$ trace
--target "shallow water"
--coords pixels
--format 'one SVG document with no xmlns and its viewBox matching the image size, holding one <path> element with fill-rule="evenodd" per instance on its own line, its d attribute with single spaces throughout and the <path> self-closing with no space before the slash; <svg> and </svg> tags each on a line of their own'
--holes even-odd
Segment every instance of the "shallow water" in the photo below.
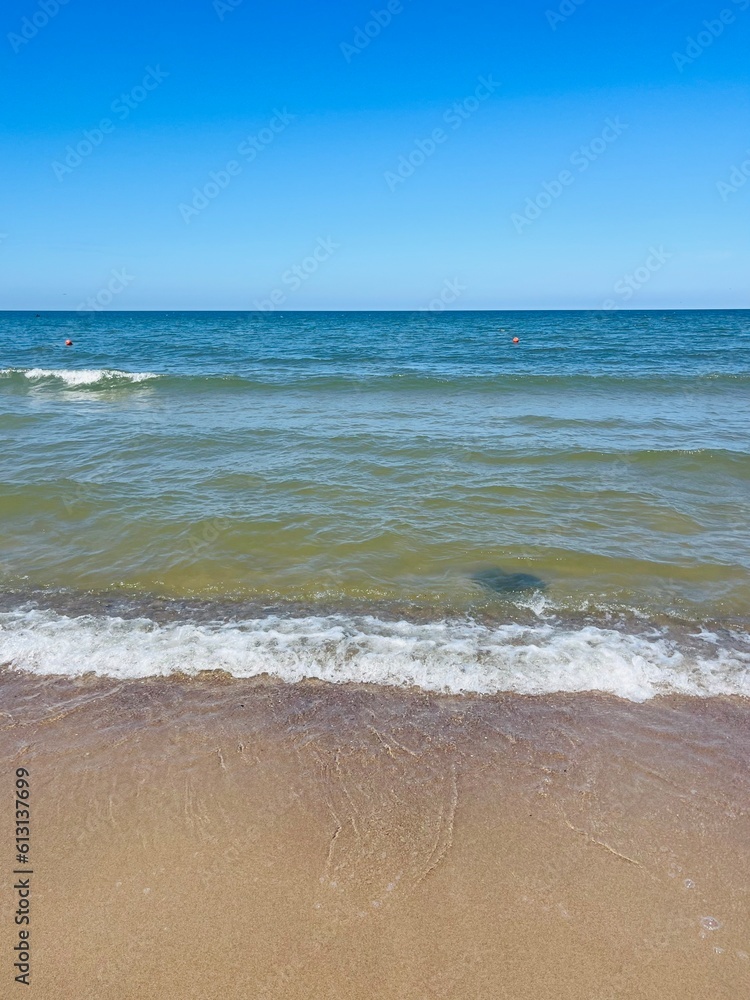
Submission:
<svg viewBox="0 0 750 1000">
<path fill-rule="evenodd" d="M 104 672 L 225 667 L 244 676 L 276 666 L 281 675 L 423 684 L 435 690 L 606 690 L 639 700 L 657 693 L 747 693 L 750 578 L 750 312 L 635 313 L 3 314 L 0 389 L 0 580 L 6 593 L 0 645 L 1 660 L 26 669 L 80 672 L 83 653 Z M 176 625 L 159 625 L 150 608 L 155 598 L 214 604 L 213 627 L 183 609 Z M 141 603 L 140 624 L 113 625 L 112 592 Z M 58 607 L 59 592 L 89 596 L 88 620 Z M 280 602 L 285 660 L 265 609 Z"/>
</svg>

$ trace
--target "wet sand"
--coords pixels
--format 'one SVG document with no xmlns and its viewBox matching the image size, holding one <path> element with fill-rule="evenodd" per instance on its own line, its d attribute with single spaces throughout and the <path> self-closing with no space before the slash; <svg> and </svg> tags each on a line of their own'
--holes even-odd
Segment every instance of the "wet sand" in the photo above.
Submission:
<svg viewBox="0 0 750 1000">
<path fill-rule="evenodd" d="M 661 700 L 638 705 L 598 696 L 450 698 L 394 690 L 234 680 L 219 675 L 130 682 L 35 677 L 0 671 L 0 758 L 8 786 L 18 765 L 30 770 L 32 797 L 32 986 L 23 994 L 53 1000 L 312 998 L 492 998 L 578 1000 L 740 998 L 750 993 L 750 704 L 739 699 Z M 7 824 L 1 919 L 2 940 L 12 939 L 10 830 Z M 14 988 L 8 960 L 3 975 Z"/>
</svg>

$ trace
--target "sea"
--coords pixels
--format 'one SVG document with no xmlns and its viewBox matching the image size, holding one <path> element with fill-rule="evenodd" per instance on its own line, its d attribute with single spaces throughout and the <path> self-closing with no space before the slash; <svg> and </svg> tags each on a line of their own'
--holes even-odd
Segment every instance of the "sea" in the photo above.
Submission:
<svg viewBox="0 0 750 1000">
<path fill-rule="evenodd" d="M 744 311 L 442 312 L 43 312 L 4 312 L 0 322 L 0 670 L 52 676 L 254 678 L 407 688 L 457 696 L 601 692 L 639 703 L 665 695 L 750 697 L 750 312 Z"/>
</svg>

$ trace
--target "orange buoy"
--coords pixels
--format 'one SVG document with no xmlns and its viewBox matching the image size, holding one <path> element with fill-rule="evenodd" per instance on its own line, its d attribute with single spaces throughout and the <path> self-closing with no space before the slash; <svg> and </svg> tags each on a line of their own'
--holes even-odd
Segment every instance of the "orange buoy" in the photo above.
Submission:
<svg viewBox="0 0 750 1000">
<path fill-rule="evenodd" d="M 66 339 L 65 344 L 67 347 L 73 346 L 73 341 L 70 339 Z"/>
<path fill-rule="evenodd" d="M 520 343 L 520 339 L 518 337 L 514 337 L 513 339 L 513 343 L 515 344 L 519 344 Z"/>
</svg>

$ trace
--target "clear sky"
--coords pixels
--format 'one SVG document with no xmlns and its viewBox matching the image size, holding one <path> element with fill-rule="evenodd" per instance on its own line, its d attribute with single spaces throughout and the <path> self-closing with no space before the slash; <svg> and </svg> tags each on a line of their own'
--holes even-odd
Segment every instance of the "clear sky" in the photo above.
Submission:
<svg viewBox="0 0 750 1000">
<path fill-rule="evenodd" d="M 114 309 L 278 309 L 535 308 L 750 307 L 750 0 L 517 0 L 407 0 L 312 3 L 295 0 L 6 0 L 2 12 L 2 196 L 0 211 L 0 309 L 70 309 L 88 301 Z"/>
</svg>

